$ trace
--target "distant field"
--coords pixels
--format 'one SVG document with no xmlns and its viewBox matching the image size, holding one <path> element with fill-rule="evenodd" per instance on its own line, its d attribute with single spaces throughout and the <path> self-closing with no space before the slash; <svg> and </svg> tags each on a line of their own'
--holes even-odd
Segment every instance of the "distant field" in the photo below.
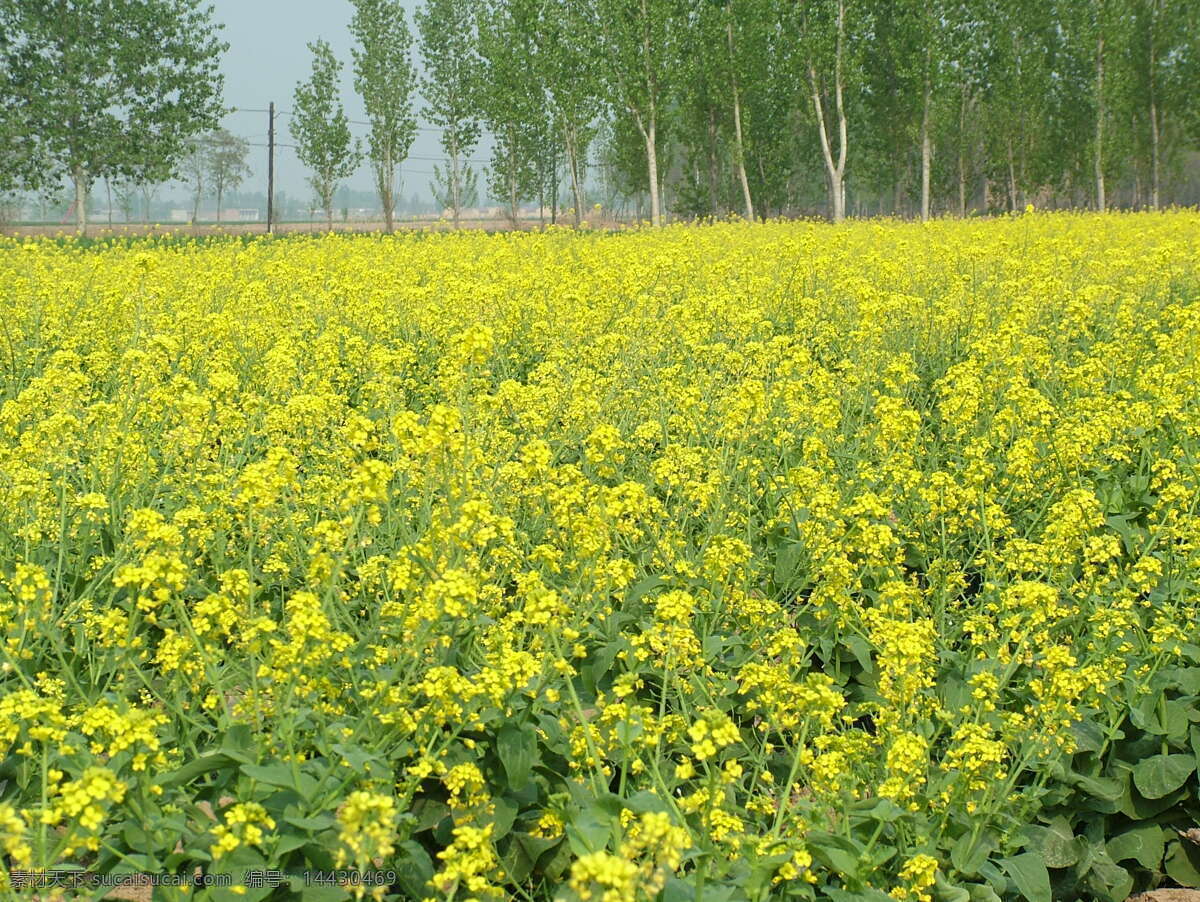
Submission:
<svg viewBox="0 0 1200 902">
<path fill-rule="evenodd" d="M 123 224 L 89 223 L 88 236 L 95 237 L 107 235 L 134 236 L 158 235 L 168 232 L 172 234 L 210 235 L 231 234 L 263 234 L 267 231 L 265 221 L 255 222 L 196 223 L 139 223 Z M 0 227 L 0 234 L 12 237 L 71 235 L 76 230 L 73 223 L 19 224 Z M 397 219 L 393 227 L 398 230 L 428 230 L 447 231 L 451 229 L 451 223 L 434 218 L 426 217 L 414 219 Z M 319 233 L 327 231 L 324 221 L 294 221 L 277 223 L 274 229 L 277 233 Z M 509 219 L 462 219 L 459 228 L 490 231 L 507 231 L 513 228 Z M 384 222 L 334 220 L 333 230 L 340 232 L 382 232 L 386 227 Z M 593 217 L 589 225 L 598 228 L 620 227 L 619 220 L 597 220 Z M 520 227 L 525 230 L 540 229 L 543 225 L 540 219 L 520 220 Z M 573 219 L 568 216 L 559 219 L 558 225 L 573 225 Z M 545 225 L 551 224 L 548 217 Z"/>
<path fill-rule="evenodd" d="M 971 222 L 678 226 L 642 231 L 304 237 L 275 241 L 0 242 L 0 867 L 230 875 L 233 888 L 158 889 L 154 898 L 261 899 L 279 893 L 259 873 L 276 870 L 294 898 L 483 899 L 954 902 L 1114 899 L 1161 885 L 1200 885 L 1200 712 L 1200 215 L 1035 215 Z"/>
</svg>

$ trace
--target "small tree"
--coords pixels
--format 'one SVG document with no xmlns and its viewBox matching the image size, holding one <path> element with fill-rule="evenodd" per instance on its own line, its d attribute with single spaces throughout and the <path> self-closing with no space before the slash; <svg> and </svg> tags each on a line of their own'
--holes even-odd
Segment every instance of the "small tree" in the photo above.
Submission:
<svg viewBox="0 0 1200 902">
<path fill-rule="evenodd" d="M 451 209 L 454 225 L 458 226 L 462 209 L 476 205 L 478 200 L 477 174 L 471 166 L 463 166 L 455 173 L 450 166 L 444 168 L 434 163 L 431 190 L 439 210 Z"/>
<path fill-rule="evenodd" d="M 353 0 L 355 11 L 350 28 L 359 44 L 353 51 L 356 90 L 363 98 L 371 128 L 368 140 L 368 156 L 373 169 L 387 232 L 393 232 L 396 201 L 396 168 L 407 157 L 417 131 L 411 100 L 416 88 L 416 77 L 411 60 L 412 39 L 401 4 L 395 0 Z"/>
<path fill-rule="evenodd" d="M 207 165 L 207 176 L 216 199 L 217 211 L 217 221 L 221 222 L 223 197 L 227 191 L 235 190 L 251 172 L 246 160 L 249 152 L 249 143 L 221 128 L 211 136 Z"/>
<path fill-rule="evenodd" d="M 150 222 L 152 218 L 151 212 L 154 201 L 155 201 L 159 185 L 151 180 L 145 180 L 140 183 L 138 188 L 142 203 L 143 221 Z"/>
<path fill-rule="evenodd" d="M 294 95 L 294 112 L 291 122 L 291 131 L 297 142 L 297 154 L 303 164 L 313 172 L 309 180 L 325 214 L 328 228 L 332 231 L 334 198 L 339 182 L 352 174 L 361 161 L 360 143 L 351 137 L 347 118 L 338 96 L 338 80 L 342 67 L 326 40 L 319 40 L 308 45 L 313 55 L 312 73 L 308 81 L 297 85 Z"/>
<path fill-rule="evenodd" d="M 198 217 L 200 204 L 206 190 L 212 144 L 211 135 L 199 135 L 188 140 L 182 162 L 182 172 L 189 186 L 193 203 L 190 221 L 194 224 Z"/>
</svg>

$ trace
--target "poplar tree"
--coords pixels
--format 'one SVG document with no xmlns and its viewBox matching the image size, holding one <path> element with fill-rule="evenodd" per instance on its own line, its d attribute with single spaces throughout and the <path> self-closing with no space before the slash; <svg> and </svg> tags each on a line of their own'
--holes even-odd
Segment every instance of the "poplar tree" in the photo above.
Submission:
<svg viewBox="0 0 1200 902">
<path fill-rule="evenodd" d="M 663 225 L 659 160 L 661 132 L 670 107 L 671 91 L 679 65 L 678 55 L 686 21 L 683 9 L 673 0 L 592 0 L 590 30 L 598 39 L 597 46 L 603 57 L 602 71 L 610 105 L 630 118 L 643 142 L 650 202 L 650 217 L 655 226 Z"/>
<path fill-rule="evenodd" d="M 416 79 L 411 57 L 412 38 L 402 4 L 397 0 L 352 0 L 355 9 L 350 30 L 358 43 L 352 51 L 356 89 L 363 99 L 370 125 L 367 155 L 373 171 L 387 231 L 393 232 L 396 201 L 396 169 L 407 157 L 417 132 L 417 127 L 413 107 Z"/>
<path fill-rule="evenodd" d="M 332 230 L 334 198 L 339 182 L 351 176 L 361 161 L 360 143 L 352 139 L 346 114 L 339 98 L 338 81 L 342 67 L 327 41 L 319 40 L 308 45 L 313 55 L 312 72 L 308 81 L 297 84 L 293 101 L 294 110 L 290 125 L 292 133 L 297 142 L 297 154 L 303 164 L 313 172 L 309 180 L 325 214 L 328 229 Z"/>
<path fill-rule="evenodd" d="M 458 227 L 465 196 L 473 176 L 468 173 L 466 160 L 480 138 L 480 63 L 478 51 L 474 0 L 428 0 L 414 15 L 426 74 L 421 83 L 421 91 L 427 102 L 424 115 L 441 131 L 441 145 L 449 160 L 444 168 L 435 166 L 436 179 L 440 184 L 439 195 L 449 201 L 454 225 Z"/>
<path fill-rule="evenodd" d="M 250 173 L 250 169 L 246 161 L 249 151 L 249 143 L 224 129 L 219 129 L 210 138 L 207 161 L 207 177 L 216 201 L 217 221 L 221 223 L 223 199 L 228 191 L 236 190 Z"/>
</svg>

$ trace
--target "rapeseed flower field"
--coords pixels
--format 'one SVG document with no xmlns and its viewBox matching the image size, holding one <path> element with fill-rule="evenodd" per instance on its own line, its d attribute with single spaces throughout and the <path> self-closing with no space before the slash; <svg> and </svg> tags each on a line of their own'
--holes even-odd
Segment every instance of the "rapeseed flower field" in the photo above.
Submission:
<svg viewBox="0 0 1200 902">
<path fill-rule="evenodd" d="M 0 242 L 0 857 L 10 884 L 28 869 L 235 875 L 232 887 L 156 888 L 156 898 L 363 898 L 746 902 L 771 898 L 934 902 L 1122 898 L 1139 888 L 1200 883 L 1198 760 L 1200 756 L 1200 517 L 1200 214 L 1030 215 L 975 222 L 675 226 L 649 231 L 298 237 L 269 241 L 145 239 L 91 247 L 46 241 Z"/>
</svg>

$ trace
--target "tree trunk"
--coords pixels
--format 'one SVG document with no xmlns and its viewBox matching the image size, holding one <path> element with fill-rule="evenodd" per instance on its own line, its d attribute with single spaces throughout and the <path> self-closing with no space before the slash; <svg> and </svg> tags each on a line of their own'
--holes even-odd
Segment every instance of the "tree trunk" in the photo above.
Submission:
<svg viewBox="0 0 1200 902">
<path fill-rule="evenodd" d="M 826 124 L 820 89 L 814 65 L 809 61 L 809 74 L 812 91 L 812 99 L 818 126 L 818 132 L 825 164 L 829 195 L 830 217 L 835 224 L 844 221 L 844 179 L 847 150 L 847 123 L 843 99 L 842 70 L 842 47 L 844 31 L 844 0 L 838 0 L 837 11 L 834 84 L 835 90 L 836 116 L 838 125 L 838 157 L 835 163 Z"/>
<path fill-rule="evenodd" d="M 932 153 L 930 129 L 930 114 L 932 87 L 930 75 L 928 69 L 931 62 L 930 58 L 931 50 L 927 48 L 926 57 L 926 70 L 924 83 L 923 108 L 921 131 L 921 220 L 926 223 L 930 219 L 931 169 L 931 157 Z"/>
<path fill-rule="evenodd" d="M 550 140 L 550 136 L 547 134 L 547 142 L 551 147 L 551 225 L 557 225 L 558 199 L 558 192 L 559 172 L 558 167 L 557 144 Z"/>
<path fill-rule="evenodd" d="M 574 129 L 569 127 L 565 131 L 565 143 L 568 156 L 568 164 L 570 172 L 574 207 L 574 219 L 576 228 L 580 227 L 582 220 L 582 207 L 583 201 L 581 193 L 578 175 L 578 154 Z"/>
<path fill-rule="evenodd" d="M 380 198 L 385 224 L 386 233 L 391 234 L 394 230 L 395 189 L 394 174 L 394 164 L 390 148 L 385 148 L 384 158 L 379 165 L 377 175 Z"/>
<path fill-rule="evenodd" d="M 86 235 L 87 227 L 86 205 L 87 201 L 87 193 L 86 174 L 82 166 L 76 165 L 73 169 L 73 176 L 75 191 L 76 233 L 81 236 Z"/>
<path fill-rule="evenodd" d="M 718 136 L 715 106 L 708 104 L 708 110 L 706 154 L 708 187 L 710 207 L 710 212 L 714 217 L 721 214 L 719 178 L 719 165 L 717 156 Z M 699 174 L 697 166 L 696 177 L 697 184 L 699 181 Z"/>
<path fill-rule="evenodd" d="M 1151 2 L 1151 13 L 1149 49 L 1149 119 L 1151 135 L 1151 203 L 1154 210 L 1160 210 L 1160 150 L 1159 145 L 1160 135 L 1157 104 L 1156 57 L 1156 16 L 1158 4 L 1157 0 Z"/>
<path fill-rule="evenodd" d="M 452 168 L 452 186 L 451 193 L 453 226 L 456 231 L 459 227 L 461 200 L 461 178 L 458 149 L 457 140 L 453 140 L 451 152 Z"/>
<path fill-rule="evenodd" d="M 636 123 L 644 138 L 646 145 L 651 214 L 651 219 L 654 226 L 659 228 L 662 224 L 662 216 L 657 158 L 657 85 L 653 65 L 653 56 L 648 28 L 648 0 L 640 0 L 642 34 L 642 61 L 644 66 L 648 101 L 644 126 L 639 115 L 635 112 Z"/>
<path fill-rule="evenodd" d="M 1013 149 L 1011 136 L 1007 143 L 1007 159 L 1008 165 L 1010 212 L 1016 212 L 1018 208 L 1017 183 Z"/>
<path fill-rule="evenodd" d="M 107 207 L 107 216 L 108 226 L 111 230 L 113 224 L 112 219 L 112 206 L 111 183 L 110 179 L 106 176 L 105 180 Z"/>
<path fill-rule="evenodd" d="M 656 125 L 653 116 L 646 125 L 645 137 L 649 184 L 650 206 L 650 213 L 652 224 L 657 227 L 663 225 L 660 203 L 656 141 Z"/>
<path fill-rule="evenodd" d="M 731 4 L 726 3 L 730 18 L 727 24 L 727 34 L 732 78 L 733 112 L 735 135 L 734 161 L 742 191 L 746 218 L 751 223 L 754 219 L 754 211 L 744 159 L 744 144 L 741 117 L 739 87 L 736 71 L 736 57 L 733 36 L 733 29 Z"/>
<path fill-rule="evenodd" d="M 1104 93 L 1104 39 L 1102 31 L 1097 39 L 1096 74 L 1096 100 L 1097 104 L 1095 138 L 1095 161 L 1096 203 L 1098 211 L 1105 212 L 1107 206 L 1106 197 L 1103 158 L 1104 123 L 1105 114 Z"/>
<path fill-rule="evenodd" d="M 967 102 L 967 88 L 965 82 L 962 86 L 962 96 L 960 108 L 960 120 L 958 158 L 958 180 L 959 214 L 960 218 L 966 218 L 966 183 L 967 179 L 966 174 L 965 134 L 966 134 L 965 126 Z"/>
<path fill-rule="evenodd" d="M 510 126 L 509 139 L 508 185 L 509 191 L 509 215 L 511 224 L 515 230 L 518 226 L 518 206 L 516 169 L 517 161 L 517 151 L 515 139 Z"/>
<path fill-rule="evenodd" d="M 766 187 L 767 182 L 764 163 L 760 155 L 758 161 L 758 165 L 760 176 L 760 183 Z M 769 214 L 769 208 L 764 204 L 760 204 L 759 212 L 759 216 L 765 221 Z"/>
<path fill-rule="evenodd" d="M 221 224 L 222 218 L 223 184 L 219 183 L 216 186 L 216 219 L 218 224 Z"/>
</svg>

